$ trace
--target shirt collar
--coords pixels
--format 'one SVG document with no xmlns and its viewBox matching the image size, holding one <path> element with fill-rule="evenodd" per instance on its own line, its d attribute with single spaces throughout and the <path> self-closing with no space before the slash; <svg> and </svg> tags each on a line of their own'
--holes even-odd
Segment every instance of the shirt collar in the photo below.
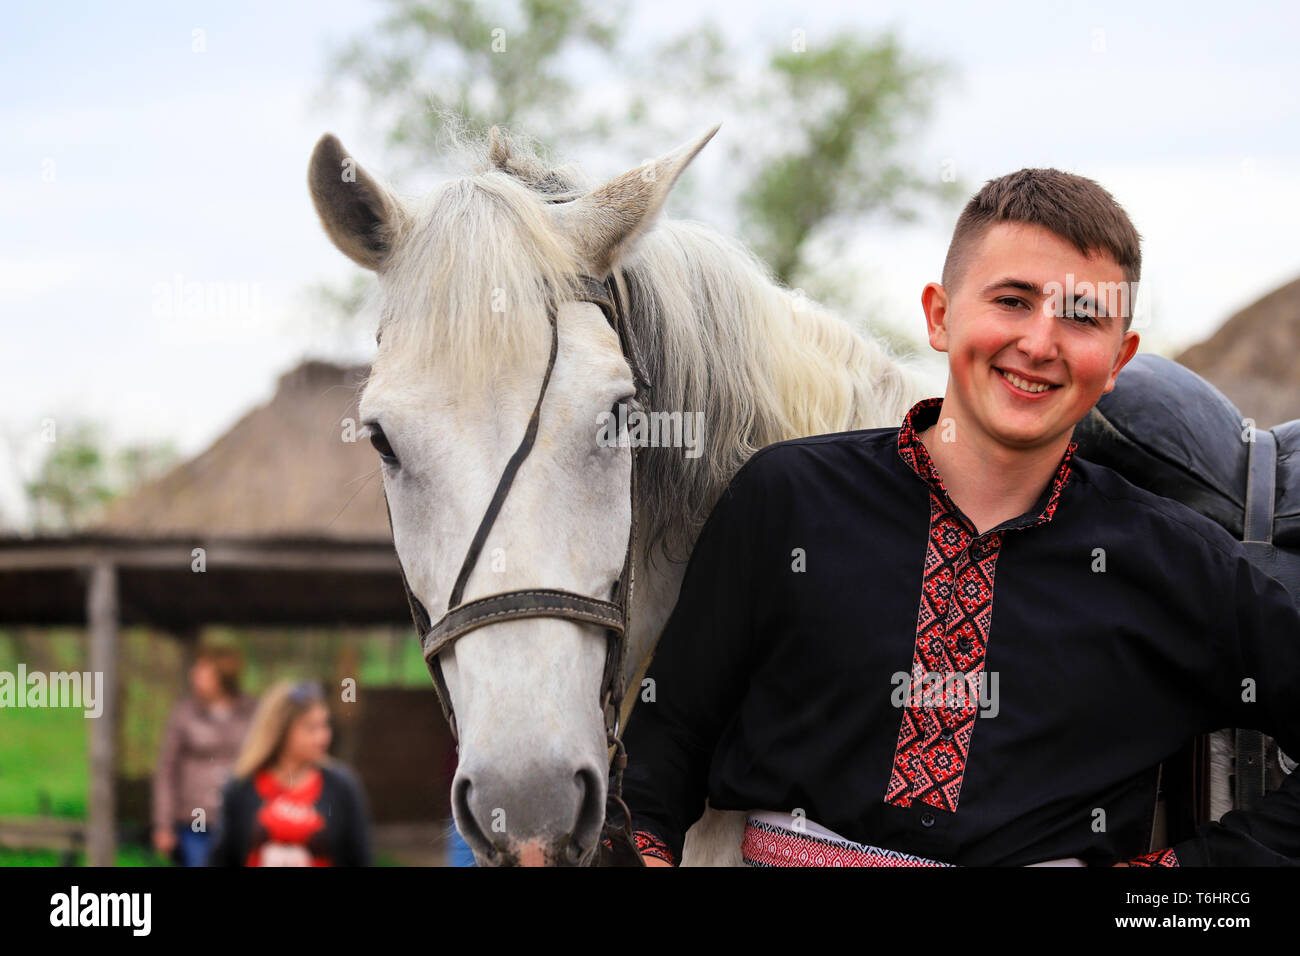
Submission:
<svg viewBox="0 0 1300 956">
<path fill-rule="evenodd" d="M 897 442 L 899 456 L 938 496 L 948 509 L 959 515 L 960 511 L 952 501 L 927 449 L 918 434 L 937 421 L 943 397 L 931 397 L 917 402 L 908 412 L 899 430 Z M 1071 476 L 1073 456 L 1077 448 L 1077 442 L 1070 440 L 1053 479 L 1045 488 L 1033 507 L 1024 514 L 999 525 L 997 529 L 1030 527 L 1050 521 L 1058 506 L 1061 494 Z"/>
</svg>

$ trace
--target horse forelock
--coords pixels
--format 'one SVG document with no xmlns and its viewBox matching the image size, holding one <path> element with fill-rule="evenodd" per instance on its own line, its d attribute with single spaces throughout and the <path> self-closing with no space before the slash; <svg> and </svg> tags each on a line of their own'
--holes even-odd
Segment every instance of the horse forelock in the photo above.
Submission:
<svg viewBox="0 0 1300 956">
<path fill-rule="evenodd" d="M 550 334 L 546 311 L 554 290 L 571 289 L 581 268 L 571 248 L 547 214 L 545 199 L 512 176 L 500 171 L 488 171 L 441 184 L 413 206 L 410 224 L 381 280 L 380 360 L 439 370 L 466 384 L 480 384 L 545 352 Z"/>
</svg>

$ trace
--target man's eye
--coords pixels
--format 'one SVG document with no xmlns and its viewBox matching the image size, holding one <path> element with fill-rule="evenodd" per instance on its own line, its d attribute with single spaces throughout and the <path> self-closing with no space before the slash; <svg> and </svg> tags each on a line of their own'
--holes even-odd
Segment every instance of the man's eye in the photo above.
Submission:
<svg viewBox="0 0 1300 956">
<path fill-rule="evenodd" d="M 1077 313 L 1064 316 L 1064 318 L 1083 324 L 1096 324 L 1096 319 L 1092 316 L 1087 314 Z"/>
<path fill-rule="evenodd" d="M 1019 307 L 1025 304 L 1023 300 L 1017 297 L 1007 296 L 1003 296 L 994 301 L 1000 304 L 1006 305 L 1010 307 Z"/>
</svg>

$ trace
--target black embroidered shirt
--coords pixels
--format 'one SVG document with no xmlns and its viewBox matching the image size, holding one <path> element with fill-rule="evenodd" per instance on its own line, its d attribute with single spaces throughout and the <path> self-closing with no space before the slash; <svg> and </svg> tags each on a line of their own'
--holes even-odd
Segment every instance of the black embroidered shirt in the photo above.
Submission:
<svg viewBox="0 0 1300 956">
<path fill-rule="evenodd" d="M 1282 585 L 1253 566 L 1231 534 L 1191 509 L 1133 486 L 1114 471 L 1077 457 L 1071 442 L 1053 478 L 1030 511 L 980 534 L 952 501 L 918 433 L 936 422 L 941 398 L 917 402 L 901 426 L 788 440 L 762 449 L 741 468 L 707 520 L 688 565 L 679 599 L 656 650 L 624 738 L 630 758 L 623 785 L 640 846 L 679 862 L 685 832 L 705 808 L 799 813 L 853 841 L 961 865 L 1020 865 L 1071 856 L 1094 865 L 1257 865 L 1300 860 L 1300 774 L 1248 812 L 1233 812 L 1175 846 L 1147 854 L 1157 766 L 1193 735 L 1227 727 L 1253 727 L 1275 736 L 1284 751 L 1300 754 L 1300 614 Z"/>
</svg>

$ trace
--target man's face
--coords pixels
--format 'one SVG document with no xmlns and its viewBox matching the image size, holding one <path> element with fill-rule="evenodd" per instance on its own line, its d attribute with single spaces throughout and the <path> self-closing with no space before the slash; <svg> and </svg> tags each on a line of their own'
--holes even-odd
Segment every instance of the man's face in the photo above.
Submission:
<svg viewBox="0 0 1300 956">
<path fill-rule="evenodd" d="M 1071 297 L 1070 292 L 1123 288 L 1124 272 L 1108 253 L 1086 258 L 1070 242 L 1039 226 L 1001 222 L 991 227 L 971 251 L 955 291 L 932 283 L 922 293 L 932 347 L 948 353 L 950 379 L 945 414 L 952 414 L 961 427 L 974 427 L 1000 445 L 1023 449 L 1050 444 L 1072 429 L 1106 391 L 1113 389 L 1116 376 L 1138 348 L 1138 333 L 1123 330 L 1123 315 L 1105 293 Z"/>
</svg>

